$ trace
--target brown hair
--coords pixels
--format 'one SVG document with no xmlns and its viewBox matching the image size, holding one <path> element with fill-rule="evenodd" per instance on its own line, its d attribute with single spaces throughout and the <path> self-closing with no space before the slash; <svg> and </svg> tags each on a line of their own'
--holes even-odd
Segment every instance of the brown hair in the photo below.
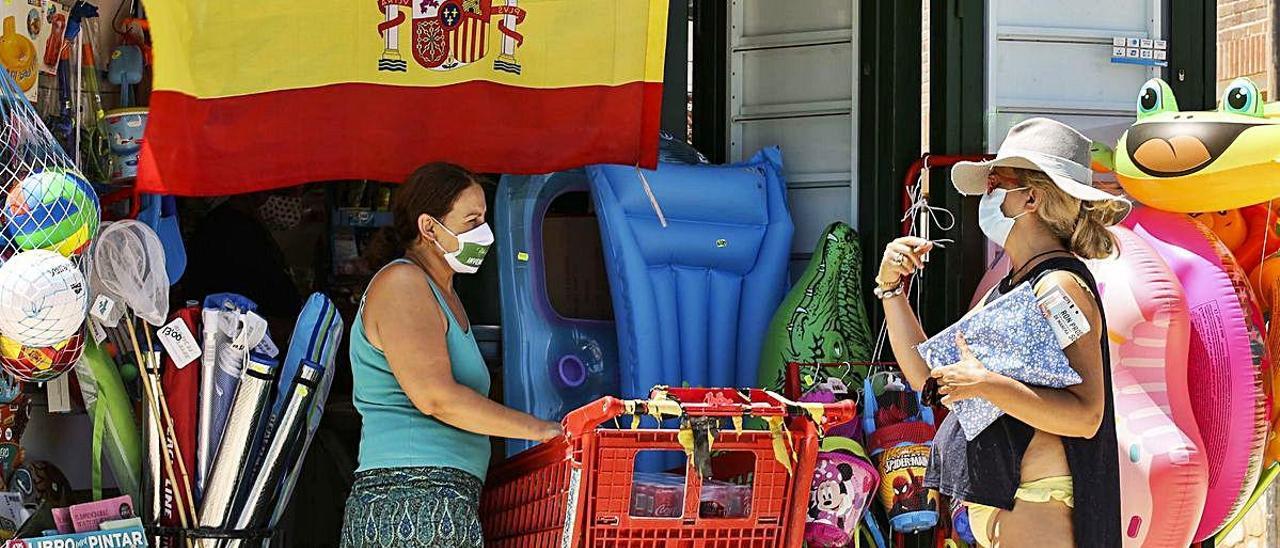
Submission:
<svg viewBox="0 0 1280 548">
<path fill-rule="evenodd" d="M 1068 194 L 1056 185 L 1048 175 L 1039 171 L 1014 168 L 1017 177 L 1030 188 L 1039 190 L 1043 200 L 1037 214 L 1072 253 L 1088 259 L 1100 259 L 1112 255 L 1116 247 L 1115 237 L 1106 228 L 1120 221 L 1128 211 L 1128 207 L 1122 203 L 1114 201 L 1099 201 L 1085 202 Z"/>
<path fill-rule="evenodd" d="M 393 222 L 389 236 L 397 247 L 403 250 L 412 245 L 418 238 L 418 219 L 424 213 L 443 223 L 443 218 L 452 208 L 461 193 L 472 185 L 481 185 L 483 179 L 463 167 L 450 163 L 436 162 L 421 166 L 395 191 L 391 203 Z"/>
</svg>

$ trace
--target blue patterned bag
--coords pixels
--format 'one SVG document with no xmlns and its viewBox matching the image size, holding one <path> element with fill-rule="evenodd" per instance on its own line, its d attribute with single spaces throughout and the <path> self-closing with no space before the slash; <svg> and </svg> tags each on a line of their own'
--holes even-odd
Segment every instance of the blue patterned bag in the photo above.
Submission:
<svg viewBox="0 0 1280 548">
<path fill-rule="evenodd" d="M 954 324 L 918 346 L 917 350 L 932 369 L 957 363 L 961 358 L 955 335 L 962 332 L 969 347 L 987 369 L 1030 385 L 1052 388 L 1062 388 L 1083 382 L 1082 378 L 1070 365 L 1060 346 L 1052 326 L 1039 305 L 1034 291 L 1029 283 L 1024 283 L 1008 293 L 997 298 L 980 310 Z M 957 416 L 967 439 L 971 441 L 1002 415 L 1003 411 L 985 399 L 975 398 L 954 403 L 952 410 Z"/>
</svg>

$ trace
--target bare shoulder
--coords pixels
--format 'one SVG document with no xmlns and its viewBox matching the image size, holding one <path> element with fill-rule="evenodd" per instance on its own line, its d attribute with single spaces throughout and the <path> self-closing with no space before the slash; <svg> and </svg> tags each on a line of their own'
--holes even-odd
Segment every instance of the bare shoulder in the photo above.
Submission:
<svg viewBox="0 0 1280 548">
<path fill-rule="evenodd" d="M 406 308 L 426 312 L 438 307 L 435 300 L 431 296 L 431 290 L 424 272 L 413 264 L 394 264 L 386 268 L 376 275 L 370 283 L 365 302 L 366 311 L 373 310 L 374 315 L 378 315 L 378 311 L 399 308 Z"/>
<path fill-rule="evenodd" d="M 1043 295 L 1055 289 L 1059 289 L 1065 293 L 1086 316 L 1092 319 L 1101 315 L 1093 295 L 1083 279 L 1071 272 L 1063 270 L 1057 270 L 1047 274 L 1036 283 L 1035 290 L 1037 295 Z"/>
</svg>

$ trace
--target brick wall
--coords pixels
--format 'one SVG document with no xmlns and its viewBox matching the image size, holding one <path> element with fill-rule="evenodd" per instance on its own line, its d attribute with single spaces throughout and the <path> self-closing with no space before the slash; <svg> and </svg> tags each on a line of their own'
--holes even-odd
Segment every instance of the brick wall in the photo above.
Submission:
<svg viewBox="0 0 1280 548">
<path fill-rule="evenodd" d="M 1218 0 L 1217 48 L 1218 86 L 1219 94 L 1232 79 L 1243 76 L 1251 78 L 1265 94 L 1269 101 L 1277 101 L 1277 77 L 1273 43 L 1275 39 L 1277 0 Z"/>
</svg>

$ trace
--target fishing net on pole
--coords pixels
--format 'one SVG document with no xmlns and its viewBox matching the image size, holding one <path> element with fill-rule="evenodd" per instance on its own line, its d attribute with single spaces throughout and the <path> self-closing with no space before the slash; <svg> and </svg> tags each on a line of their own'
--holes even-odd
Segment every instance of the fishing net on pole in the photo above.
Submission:
<svg viewBox="0 0 1280 548">
<path fill-rule="evenodd" d="M 119 302 L 118 306 L 126 306 L 139 318 L 155 326 L 163 325 L 169 310 L 169 283 L 165 265 L 163 245 L 154 231 L 144 223 L 134 220 L 124 220 L 106 224 L 93 247 L 91 275 L 92 286 Z"/>
<path fill-rule="evenodd" d="M 22 381 L 41 382 L 52 380 L 74 367 L 83 349 L 84 327 L 90 304 L 90 289 L 86 281 L 89 259 L 87 251 L 97 234 L 100 220 L 99 201 L 94 190 L 50 132 L 8 71 L 0 71 L 0 201 L 4 202 L 0 212 L 0 365 L 10 375 Z"/>
</svg>

